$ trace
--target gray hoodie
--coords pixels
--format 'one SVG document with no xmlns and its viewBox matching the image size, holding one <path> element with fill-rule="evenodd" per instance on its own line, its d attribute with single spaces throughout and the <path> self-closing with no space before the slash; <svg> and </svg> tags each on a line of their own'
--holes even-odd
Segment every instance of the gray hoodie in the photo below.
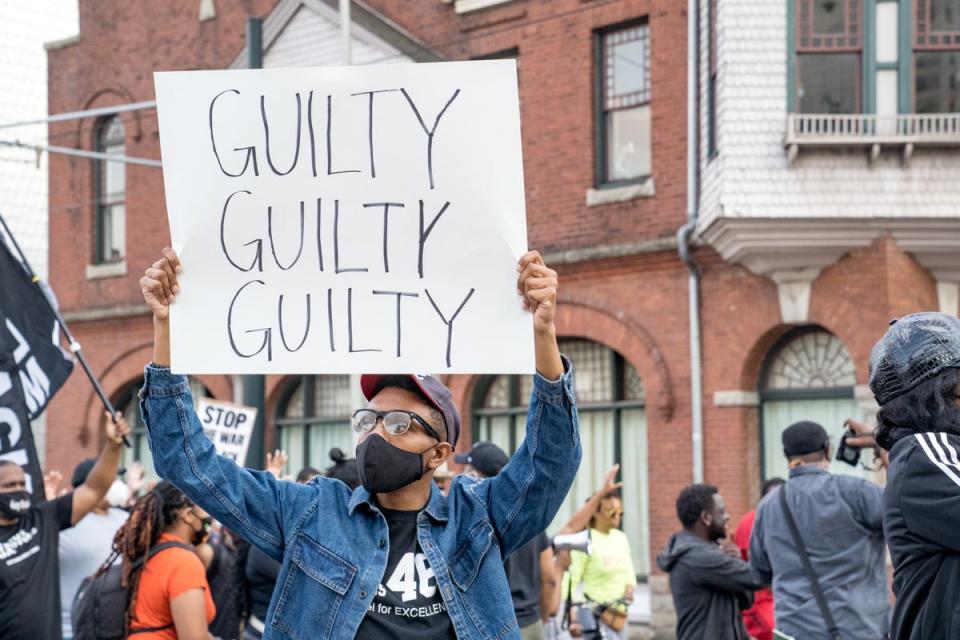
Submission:
<svg viewBox="0 0 960 640">
<path fill-rule="evenodd" d="M 660 569 L 670 574 L 670 585 L 677 616 L 677 640 L 744 640 L 748 638 L 739 611 L 752 605 L 753 591 L 763 586 L 751 571 L 748 564 L 723 552 L 720 547 L 685 530 L 673 535 L 663 552 L 658 555 L 657 562 Z"/>
</svg>

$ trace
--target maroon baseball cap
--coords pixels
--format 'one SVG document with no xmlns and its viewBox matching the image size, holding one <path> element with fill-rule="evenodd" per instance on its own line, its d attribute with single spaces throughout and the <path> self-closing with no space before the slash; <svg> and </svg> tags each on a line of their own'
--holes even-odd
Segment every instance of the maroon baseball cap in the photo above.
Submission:
<svg viewBox="0 0 960 640">
<path fill-rule="evenodd" d="M 432 376 L 419 374 L 400 374 L 400 377 L 408 378 L 415 384 L 435 408 L 441 412 L 444 420 L 448 442 L 455 448 L 460 434 L 460 415 L 453 401 L 451 391 L 442 383 Z M 361 389 L 364 396 L 367 400 L 371 400 L 381 380 L 387 377 L 392 377 L 398 374 L 363 374 L 361 378 Z"/>
</svg>

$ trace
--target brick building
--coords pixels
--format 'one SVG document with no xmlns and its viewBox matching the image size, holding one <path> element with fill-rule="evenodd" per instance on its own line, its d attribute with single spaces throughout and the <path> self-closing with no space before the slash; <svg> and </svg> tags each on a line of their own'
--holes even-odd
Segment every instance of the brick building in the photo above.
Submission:
<svg viewBox="0 0 960 640">
<path fill-rule="evenodd" d="M 926 111 L 957 111 L 955 89 L 944 83 L 957 56 L 951 48 L 914 46 L 912 20 L 933 10 L 940 30 L 952 28 L 937 10 L 941 0 L 811 2 L 807 0 L 701 0 L 700 210 L 693 254 L 699 272 L 705 479 L 721 487 L 735 520 L 757 500 L 761 477 L 785 473 L 778 446 L 779 430 L 800 416 L 822 420 L 835 436 L 847 415 L 868 417 L 873 409 L 865 386 L 869 349 L 892 316 L 934 307 L 957 313 L 960 161 L 941 146 L 956 143 L 955 119 L 943 115 L 943 137 L 923 140 L 914 113 L 913 76 Z M 686 2 L 667 0 L 368 0 L 353 5 L 354 63 L 513 57 L 518 60 L 530 242 L 562 273 L 559 331 L 576 367 L 585 454 L 582 470 L 560 519 L 588 496 L 614 461 L 623 464 L 625 522 L 638 572 L 649 581 L 654 597 L 643 596 L 635 614 L 669 626 L 669 614 L 656 597 L 666 590 L 649 561 L 675 528 L 674 497 L 694 477 L 687 266 L 678 258 L 676 232 L 686 221 Z M 153 99 L 152 70 L 243 67 L 245 17 L 264 16 L 264 67 L 340 64 L 335 0 L 179 0 L 160 5 L 80 0 L 80 37 L 49 46 L 50 113 Z M 135 419 L 134 394 L 150 355 L 151 327 L 136 281 L 168 239 L 160 170 L 130 164 L 119 172 L 87 160 L 57 158 L 51 161 L 50 274 L 65 313 L 112 397 Z M 289 450 L 292 466 L 326 466 L 329 447 L 353 445 L 346 417 L 358 400 L 357 381 L 349 376 L 268 377 L 265 445 Z M 489 438 L 512 450 L 522 436 L 522 417 L 530 381 L 506 376 L 455 376 L 448 380 L 460 404 L 470 442 Z M 48 417 L 47 467 L 66 469 L 95 450 L 99 408 L 87 382 L 76 375 L 54 401 Z M 147 109 L 94 121 L 51 124 L 50 134 L 80 147 L 147 158 L 159 158 L 156 113 Z M 853 56 L 860 89 L 851 101 L 834 86 L 817 87 L 816 29 L 847 34 L 830 55 Z M 813 136 L 803 114 L 822 104 L 860 114 L 850 127 L 836 125 Z M 194 389 L 224 400 L 240 399 L 241 380 L 231 376 L 199 376 Z M 893 19 L 899 47 L 881 46 Z M 823 13 L 827 4 L 842 6 L 845 18 Z M 134 456 L 148 458 L 141 433 Z M 835 131 L 854 132 L 840 141 L 825 134 Z M 889 72 L 896 72 L 892 114 Z"/>
</svg>

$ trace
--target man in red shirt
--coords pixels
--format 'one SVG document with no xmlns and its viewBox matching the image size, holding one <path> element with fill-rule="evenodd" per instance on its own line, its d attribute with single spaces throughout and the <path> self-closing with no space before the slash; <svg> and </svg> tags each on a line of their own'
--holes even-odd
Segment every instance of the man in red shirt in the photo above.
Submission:
<svg viewBox="0 0 960 640">
<path fill-rule="evenodd" d="M 772 640 L 774 626 L 774 605 L 772 593 L 769 589 L 763 589 L 755 592 L 754 604 L 751 608 L 741 611 L 748 634 L 757 640 Z M 748 562 L 748 553 L 750 545 L 750 539 L 756 513 L 754 509 L 743 516 L 737 528 L 734 537 L 734 542 L 739 549 L 743 560 Z M 786 483 L 780 478 L 772 478 L 763 483 L 761 499 L 773 489 Z"/>
</svg>

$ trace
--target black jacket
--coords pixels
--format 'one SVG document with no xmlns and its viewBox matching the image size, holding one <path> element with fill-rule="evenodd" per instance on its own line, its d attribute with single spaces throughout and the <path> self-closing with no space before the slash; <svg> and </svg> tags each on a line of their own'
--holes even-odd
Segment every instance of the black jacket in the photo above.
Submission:
<svg viewBox="0 0 960 640">
<path fill-rule="evenodd" d="M 960 639 L 960 437 L 941 433 L 921 433 L 902 438 L 891 449 L 887 485 L 884 496 L 884 530 L 894 566 L 893 590 L 897 598 L 890 637 L 894 640 L 919 640 Z"/>
<path fill-rule="evenodd" d="M 744 640 L 748 638 L 740 613 L 741 609 L 748 608 L 753 603 L 753 591 L 762 587 L 746 562 L 726 554 L 715 544 L 710 543 L 691 533 L 683 531 L 673 535 L 664 551 L 656 557 L 659 569 L 670 573 L 670 586 L 678 618 L 677 627 L 677 640 Z"/>
</svg>

